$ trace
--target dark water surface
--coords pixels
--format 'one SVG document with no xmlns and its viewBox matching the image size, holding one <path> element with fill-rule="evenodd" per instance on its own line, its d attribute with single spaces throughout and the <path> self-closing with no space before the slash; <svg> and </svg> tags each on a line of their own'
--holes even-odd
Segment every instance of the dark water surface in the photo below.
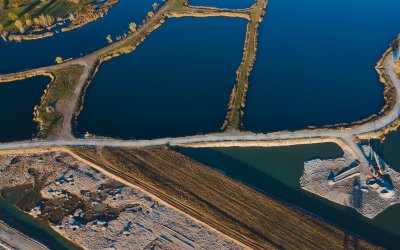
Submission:
<svg viewBox="0 0 400 250">
<path fill-rule="evenodd" d="M 14 206 L 0 197 L 0 219 L 10 226 L 50 248 L 51 249 L 80 249 L 65 239 L 53 230 L 48 226 L 39 222 L 32 217 L 19 210 Z"/>
<path fill-rule="evenodd" d="M 82 133 L 89 132 L 98 135 L 126 138 L 157 138 L 162 137 L 192 135 L 198 133 L 219 131 L 225 118 L 231 91 L 235 83 L 236 71 L 241 61 L 246 29 L 247 20 L 227 18 L 181 18 L 167 20 L 165 24 L 148 37 L 134 52 L 114 59 L 101 66 L 90 87 L 85 98 L 84 109 L 78 119 L 78 131 Z"/>
<path fill-rule="evenodd" d="M 239 9 L 248 8 L 254 4 L 256 0 L 189 0 L 189 4 L 193 6 L 202 6 L 213 7 L 222 8 Z"/>
<path fill-rule="evenodd" d="M 292 130 L 304 128 L 310 125 L 323 125 L 360 120 L 378 112 L 383 107 L 383 86 L 378 80 L 374 67 L 381 56 L 400 31 L 398 23 L 400 0 L 343 0 L 331 1 L 309 0 L 302 1 L 294 0 L 270 0 L 267 9 L 265 17 L 260 27 L 259 47 L 255 66 L 251 75 L 244 120 L 245 129 L 265 132 L 288 129 Z"/>
<path fill-rule="evenodd" d="M 0 141 L 3 142 L 9 141 L 31 139 L 32 135 L 36 134 L 37 130 L 38 124 L 33 121 L 34 116 L 33 114 L 35 105 L 39 104 L 41 97 L 44 93 L 46 86 L 50 81 L 49 77 L 40 76 L 31 78 L 23 80 L 6 83 L 0 83 L 0 103 L 1 111 L 0 134 Z"/>
<path fill-rule="evenodd" d="M 371 142 L 371 144 L 374 149 L 379 155 L 379 156 L 383 158 L 385 162 L 389 164 L 391 168 L 392 168 L 398 172 L 400 172 L 400 131 L 396 131 L 386 136 L 386 140 L 382 143 L 379 141 L 375 140 Z"/>
<path fill-rule="evenodd" d="M 212 148 L 199 149 L 177 148 L 176 150 L 206 165 L 216 169 L 221 170 L 227 175 L 233 178 L 241 181 L 254 188 L 270 194 L 316 215 L 344 229 L 355 233 L 362 236 L 375 243 L 390 249 L 400 249 L 400 225 L 399 221 L 400 215 L 400 206 L 396 205 L 389 208 L 372 220 L 365 218 L 359 214 L 353 209 L 338 205 L 301 189 L 299 181 L 303 171 L 303 165 L 304 161 L 315 157 L 330 158 L 338 157 L 342 155 L 341 149 L 335 144 L 321 144 L 319 145 L 310 145 L 272 148 Z"/>
<path fill-rule="evenodd" d="M 103 18 L 85 25 L 85 26 L 68 32 L 56 34 L 54 36 L 42 39 L 22 42 L 21 43 L 0 41 L 0 73 L 6 73 L 55 64 L 54 60 L 58 56 L 64 58 L 78 57 L 82 54 L 86 54 L 101 48 L 107 45 L 106 36 L 110 34 L 114 40 L 114 38 L 129 31 L 128 27 L 130 22 L 134 22 L 138 25 L 146 18 L 148 11 L 152 10 L 152 4 L 155 2 L 162 2 L 157 0 L 120 0 Z"/>
</svg>

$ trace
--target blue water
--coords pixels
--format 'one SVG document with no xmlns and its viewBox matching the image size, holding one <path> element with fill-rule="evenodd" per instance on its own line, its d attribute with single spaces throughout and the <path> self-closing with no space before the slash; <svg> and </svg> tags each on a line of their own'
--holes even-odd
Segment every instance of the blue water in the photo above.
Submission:
<svg viewBox="0 0 400 250">
<path fill-rule="evenodd" d="M 299 180 L 303 172 L 303 165 L 304 161 L 315 157 L 330 158 L 339 157 L 342 153 L 341 149 L 335 144 L 321 144 L 319 145 L 311 145 L 271 148 L 206 148 L 200 149 L 178 148 L 176 150 L 206 165 L 224 172 L 228 176 L 241 181 L 252 187 L 272 195 L 303 209 L 346 230 L 362 236 L 375 243 L 389 249 L 400 249 L 400 225 L 399 221 L 400 215 L 400 205 L 391 206 L 372 220 L 364 217 L 359 214 L 353 209 L 338 205 L 334 203 L 301 189 Z"/>
<path fill-rule="evenodd" d="M 94 51 L 107 45 L 106 36 L 110 34 L 114 38 L 129 31 L 128 27 L 130 22 L 134 22 L 138 25 L 146 18 L 148 11 L 152 10 L 152 3 L 162 1 L 138 0 L 120 0 L 103 18 L 77 29 L 68 32 L 56 34 L 54 36 L 38 40 L 26 41 L 20 43 L 10 42 L 5 43 L 0 41 L 0 73 L 6 73 L 55 64 L 54 60 L 58 56 L 64 58 L 76 58 L 83 54 Z"/>
<path fill-rule="evenodd" d="M 67 249 L 71 250 L 76 249 L 80 249 L 75 245 L 64 238 L 56 232 L 46 224 L 35 219 L 29 215 L 22 211 L 17 208 L 13 205 L 2 198 L 0 198 L 0 220 L 4 221 L 8 225 L 17 230 L 39 242 L 51 249 L 57 250 L 60 249 Z"/>
<path fill-rule="evenodd" d="M 189 0 L 189 4 L 193 6 L 202 6 L 213 7 L 222 8 L 239 9 L 248 8 L 254 4 L 256 0 Z"/>
<path fill-rule="evenodd" d="M 38 125 L 33 121 L 34 115 L 33 116 L 34 106 L 40 103 L 41 97 L 44 93 L 46 86 L 50 81 L 50 79 L 46 77 L 41 76 L 8 83 L 0 83 L 0 103 L 1 111 L 0 134 L 0 141 L 2 142 L 26 139 L 30 139 L 36 134 Z"/>
<path fill-rule="evenodd" d="M 231 91 L 235 83 L 236 71 L 241 61 L 246 29 L 246 20 L 226 18 L 209 18 L 205 19 L 191 18 L 169 19 L 168 21 L 148 37 L 146 41 L 130 54 L 116 58 L 102 65 L 99 72 L 94 79 L 85 98 L 84 109 L 78 120 L 78 131 L 82 133 L 89 132 L 99 135 L 123 138 L 154 138 L 170 136 L 181 136 L 209 132 L 219 131 L 225 118 Z"/>
<path fill-rule="evenodd" d="M 380 142 L 379 140 L 371 140 L 371 144 L 374 149 L 379 155 L 379 156 L 383 158 L 385 162 L 389 164 L 391 168 L 392 168 L 398 172 L 400 172 L 400 159 L 399 155 L 400 143 L 400 130 L 397 131 L 392 133 L 388 135 L 387 134 L 384 142 Z"/>
<path fill-rule="evenodd" d="M 383 106 L 383 89 L 374 68 L 381 56 L 400 31 L 398 23 L 400 0 L 341 0 L 331 1 L 309 0 L 302 1 L 292 0 L 270 0 L 264 20 L 260 27 L 259 44 L 255 66 L 251 75 L 244 120 L 245 129 L 266 132 L 287 129 L 291 130 L 304 128 L 310 125 L 323 125 L 360 120 L 378 112 Z"/>
</svg>

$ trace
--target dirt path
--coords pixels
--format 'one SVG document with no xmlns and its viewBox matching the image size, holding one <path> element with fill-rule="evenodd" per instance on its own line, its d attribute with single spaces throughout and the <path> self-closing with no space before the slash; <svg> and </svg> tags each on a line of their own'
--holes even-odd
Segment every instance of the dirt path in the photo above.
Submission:
<svg viewBox="0 0 400 250">
<path fill-rule="evenodd" d="M 68 104 L 63 111 L 64 118 L 59 137 L 62 138 L 74 138 L 72 131 L 72 123 L 74 120 L 75 114 L 78 109 L 81 102 L 82 97 L 82 93 L 84 89 L 90 80 L 92 72 L 93 72 L 95 67 L 94 63 L 85 66 L 84 70 L 77 83 L 73 93 L 69 98 L 67 102 Z"/>
<path fill-rule="evenodd" d="M 329 142 L 334 142 L 340 145 L 342 148 L 346 146 L 352 148 L 354 156 L 360 160 L 360 162 L 366 162 L 365 158 L 354 140 L 355 137 L 366 133 L 380 130 L 390 125 L 399 117 L 400 101 L 400 81 L 394 72 L 392 55 L 389 53 L 384 61 L 383 65 L 395 88 L 397 93 L 396 106 L 391 112 L 377 120 L 366 124 L 357 126 L 342 130 L 333 128 L 327 129 L 308 129 L 296 131 L 282 131 L 264 134 L 258 134 L 250 132 L 228 132 L 172 138 L 164 138 L 148 140 L 124 140 L 103 138 L 101 139 L 76 139 L 71 136 L 66 136 L 51 140 L 42 140 L 24 141 L 5 143 L 0 144 L 0 150 L 8 150 L 23 149 L 39 147 L 65 146 L 72 145 L 108 146 L 115 147 L 143 147 L 169 145 L 176 145 L 194 147 L 204 146 L 217 147 L 228 147 L 235 146 L 239 147 L 256 146 L 263 146 L 267 147 L 278 146 L 284 146 L 300 144 L 307 144 Z M 72 108 L 69 113 L 72 117 L 74 108 Z M 78 90 L 74 98 L 79 98 Z M 68 133 L 63 134 L 68 135 Z"/>
</svg>

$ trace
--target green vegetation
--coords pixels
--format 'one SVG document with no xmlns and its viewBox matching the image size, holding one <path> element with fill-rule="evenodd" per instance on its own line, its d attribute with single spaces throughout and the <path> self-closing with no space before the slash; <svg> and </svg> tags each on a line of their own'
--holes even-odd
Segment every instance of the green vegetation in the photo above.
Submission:
<svg viewBox="0 0 400 250">
<path fill-rule="evenodd" d="M 57 18 L 63 18 L 87 5 L 95 2 L 95 0 L 44 0 L 40 1 L 34 0 L 0 0 L 0 34 L 4 32 L 12 32 L 19 31 L 23 33 L 25 29 L 33 27 L 42 29 L 50 26 L 54 24 Z"/>
<path fill-rule="evenodd" d="M 248 37 L 246 41 L 246 51 L 241 65 L 238 71 L 237 76 L 237 84 L 235 89 L 234 98 L 231 110 L 231 116 L 228 125 L 233 128 L 237 129 L 241 127 L 241 119 L 244 106 L 242 102 L 245 97 L 248 83 L 248 77 L 250 73 L 254 60 L 256 47 L 251 45 L 255 43 L 257 29 L 254 24 L 249 24 L 248 27 L 249 32 L 247 34 Z"/>
<path fill-rule="evenodd" d="M 182 8 L 183 6 L 187 5 L 188 0 L 178 0 L 174 1 L 172 6 L 171 7 L 171 11 L 178 10 Z"/>
<path fill-rule="evenodd" d="M 187 4 L 188 0 L 166 0 L 166 3 L 163 5 L 169 5 L 168 11 L 158 15 L 160 10 L 157 5 L 156 10 L 149 12 L 147 17 L 146 24 L 148 25 L 143 25 L 140 27 L 132 26 L 133 35 L 132 35 L 119 44 L 119 46 L 114 49 L 110 50 L 106 47 L 101 49 L 95 52 L 101 54 L 100 59 L 101 62 L 109 60 L 122 54 L 126 54 L 131 52 L 147 38 L 150 34 L 164 23 L 166 17 L 168 17 L 168 13 L 179 12 Z M 105 37 L 109 43 L 113 42 L 110 36 Z"/>
<path fill-rule="evenodd" d="M 83 67 L 79 66 L 70 66 L 70 67 L 58 70 L 53 71 L 52 74 L 54 78 L 52 82 L 47 89 L 46 92 L 42 98 L 40 105 L 35 108 L 35 121 L 39 123 L 40 129 L 38 137 L 40 138 L 44 138 L 56 136 L 60 131 L 63 120 L 63 116 L 61 110 L 65 105 L 68 101 L 69 98 L 73 93 L 75 85 L 77 82 L 83 71 Z"/>
<path fill-rule="evenodd" d="M 248 78 L 253 67 L 254 61 L 255 61 L 257 45 L 258 29 L 261 19 L 264 14 L 265 9 L 266 5 L 266 1 L 262 0 L 259 0 L 254 7 L 250 13 L 250 21 L 247 28 L 246 40 L 245 49 L 243 56 L 242 62 L 237 72 L 237 84 L 236 84 L 232 94 L 230 104 L 229 103 L 230 112 L 228 115 L 226 123 L 223 127 L 228 127 L 238 129 L 242 126 L 242 120 L 243 112 L 245 105 L 245 100 L 247 91 L 248 83 Z"/>
</svg>

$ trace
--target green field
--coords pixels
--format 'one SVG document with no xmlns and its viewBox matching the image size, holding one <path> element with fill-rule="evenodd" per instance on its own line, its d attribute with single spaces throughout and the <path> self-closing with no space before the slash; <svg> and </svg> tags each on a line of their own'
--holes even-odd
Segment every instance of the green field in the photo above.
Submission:
<svg viewBox="0 0 400 250">
<path fill-rule="evenodd" d="M 15 24 L 19 21 L 22 23 L 25 29 L 32 25 L 38 24 L 41 20 L 38 18 L 43 15 L 49 20 L 54 22 L 57 18 L 66 16 L 76 11 L 89 4 L 96 2 L 95 0 L 41 0 L 43 1 L 35 0 L 0 0 L 0 33 L 5 31 L 10 32 L 19 31 Z"/>
</svg>

